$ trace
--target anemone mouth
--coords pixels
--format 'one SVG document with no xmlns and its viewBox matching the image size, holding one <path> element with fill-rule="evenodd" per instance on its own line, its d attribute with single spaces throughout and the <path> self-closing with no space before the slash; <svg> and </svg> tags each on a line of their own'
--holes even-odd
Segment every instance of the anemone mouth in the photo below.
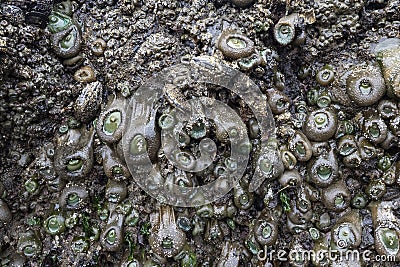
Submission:
<svg viewBox="0 0 400 267">
<path fill-rule="evenodd" d="M 370 81 L 366 79 L 362 79 L 359 83 L 358 89 L 359 89 L 360 94 L 364 96 L 368 96 L 372 94 L 373 89 L 372 85 Z"/>
<path fill-rule="evenodd" d="M 316 78 L 317 83 L 323 86 L 326 86 L 332 83 L 335 77 L 335 74 L 331 66 L 325 66 L 317 73 Z"/>
<path fill-rule="evenodd" d="M 335 207 L 340 208 L 344 207 L 346 205 L 345 196 L 343 194 L 339 193 L 334 197 L 333 203 L 334 202 Z"/>
<path fill-rule="evenodd" d="M 76 172 L 80 172 L 82 170 L 84 163 L 82 159 L 83 158 L 77 157 L 72 157 L 74 158 L 67 159 L 66 162 L 66 169 L 67 171 L 72 173 Z"/>
<path fill-rule="evenodd" d="M 76 192 L 72 192 L 68 194 L 66 198 L 67 200 L 67 205 L 72 207 L 76 207 L 77 206 L 81 203 L 81 199 L 77 193 Z"/>
<path fill-rule="evenodd" d="M 37 251 L 37 247 L 33 245 L 28 245 L 23 248 L 23 254 L 28 257 L 31 257 L 35 255 Z"/>
<path fill-rule="evenodd" d="M 336 243 L 335 245 L 340 249 L 344 249 L 354 245 L 357 242 L 356 237 L 355 230 L 353 225 L 349 223 L 343 223 L 343 224 L 338 227 L 338 228 L 334 230 L 334 239 Z"/>
<path fill-rule="evenodd" d="M 117 241 L 117 233 L 115 229 L 110 229 L 106 234 L 106 242 L 111 245 L 114 245 Z"/>
<path fill-rule="evenodd" d="M 158 123 L 161 129 L 163 129 L 167 130 L 173 128 L 175 124 L 175 119 L 173 115 L 169 114 L 162 114 L 159 119 Z"/>
<path fill-rule="evenodd" d="M 377 235 L 384 249 L 385 250 L 390 254 L 396 254 L 399 250 L 399 237 L 398 233 L 395 229 L 389 228 L 379 228 L 381 229 L 377 230 Z"/>
<path fill-rule="evenodd" d="M 174 156 L 174 157 L 176 161 L 182 168 L 190 170 L 191 169 L 195 167 L 196 160 L 195 160 L 194 156 L 189 153 L 185 151 L 177 151 Z"/>
<path fill-rule="evenodd" d="M 231 37 L 226 40 L 227 47 L 228 46 L 233 49 L 244 49 L 248 46 L 247 45 L 244 39 L 239 37 Z"/>
<path fill-rule="evenodd" d="M 130 143 L 129 150 L 129 152 L 133 155 L 139 155 L 143 154 L 147 152 L 147 142 L 145 137 L 141 134 L 136 134 L 132 139 Z"/>
<path fill-rule="evenodd" d="M 293 41 L 295 36 L 295 29 L 294 25 L 288 22 L 281 22 L 276 25 L 275 30 L 274 32 L 276 41 L 283 45 L 287 45 Z"/>
<path fill-rule="evenodd" d="M 68 31 L 64 37 L 64 38 L 61 39 L 58 45 L 59 45 L 59 49 L 63 51 L 67 51 L 73 48 L 77 39 L 78 31 L 76 27 L 74 26 L 72 26 Z"/>
<path fill-rule="evenodd" d="M 59 234 L 65 230 L 65 218 L 59 215 L 52 215 L 46 219 L 44 223 L 45 229 L 46 232 L 53 235 Z"/>
<path fill-rule="evenodd" d="M 114 134 L 118 129 L 122 122 L 122 112 L 118 110 L 112 110 L 107 113 L 103 122 L 103 125 L 102 130 L 105 135 L 110 136 Z"/>
<path fill-rule="evenodd" d="M 258 239 L 262 239 L 267 240 L 271 237 L 273 233 L 273 229 L 269 223 L 267 222 L 263 222 L 257 227 L 257 231 Z"/>
<path fill-rule="evenodd" d="M 332 176 L 332 168 L 328 165 L 323 164 L 319 166 L 316 169 L 317 176 L 322 180 L 326 181 L 327 180 Z"/>
<path fill-rule="evenodd" d="M 376 122 L 375 123 L 371 123 L 373 124 L 367 128 L 369 129 L 367 130 L 369 135 L 374 138 L 378 138 L 381 133 L 379 126 Z"/>
<path fill-rule="evenodd" d="M 173 248 L 174 244 L 173 239 L 169 236 L 165 237 L 164 238 L 161 243 L 162 249 L 167 250 L 171 250 Z"/>
<path fill-rule="evenodd" d="M 67 16 L 58 12 L 52 12 L 49 16 L 49 23 L 48 27 L 49 29 L 52 33 L 56 33 L 62 31 L 66 29 L 72 24 L 72 20 Z"/>
<path fill-rule="evenodd" d="M 329 123 L 329 119 L 327 114 L 324 112 L 319 112 L 315 114 L 314 117 L 315 126 L 319 129 L 323 129 L 327 127 Z"/>
<path fill-rule="evenodd" d="M 346 156 L 351 154 L 356 151 L 356 147 L 352 144 L 347 143 L 340 147 L 340 151 L 339 149 L 341 155 Z"/>
<path fill-rule="evenodd" d="M 273 164 L 270 160 L 266 158 L 262 158 L 260 161 L 259 166 L 260 164 L 260 170 L 265 174 L 271 174 L 273 169 Z"/>
</svg>

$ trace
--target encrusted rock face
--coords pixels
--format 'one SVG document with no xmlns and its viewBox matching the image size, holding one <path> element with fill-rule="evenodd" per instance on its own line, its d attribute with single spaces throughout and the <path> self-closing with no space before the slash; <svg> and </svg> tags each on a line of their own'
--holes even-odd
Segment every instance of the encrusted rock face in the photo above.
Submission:
<svg viewBox="0 0 400 267">
<path fill-rule="evenodd" d="M 374 52 L 380 64 L 387 88 L 389 97 L 394 97 L 398 100 L 400 97 L 400 69 L 399 65 L 400 61 L 400 39 L 396 38 L 390 38 L 380 42 L 380 43 L 375 46 Z"/>
<path fill-rule="evenodd" d="M 285 263 L 267 253 L 273 250 L 322 252 L 336 249 L 340 253 L 368 253 L 369 257 L 385 256 L 389 267 L 400 260 L 399 192 L 400 180 L 399 144 L 400 132 L 400 66 L 399 1 L 328 0 L 304 1 L 232 0 L 165 1 L 115 0 L 36 1 L 4 0 L 0 5 L 0 266 L 11 266 L 270 266 L 361 266 L 371 264 L 358 258 L 345 260 L 292 258 Z"/>
</svg>

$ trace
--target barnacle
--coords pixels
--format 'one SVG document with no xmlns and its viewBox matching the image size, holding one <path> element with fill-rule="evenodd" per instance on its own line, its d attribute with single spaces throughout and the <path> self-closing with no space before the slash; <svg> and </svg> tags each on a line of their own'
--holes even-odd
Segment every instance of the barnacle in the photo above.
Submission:
<svg viewBox="0 0 400 267">
<path fill-rule="evenodd" d="M 92 47 L 92 51 L 94 55 L 99 56 L 103 55 L 105 50 L 106 50 L 107 46 L 106 42 L 101 38 L 97 38 L 97 39 L 93 41 L 91 45 Z"/>
<path fill-rule="evenodd" d="M 92 68 L 89 66 L 84 66 L 75 72 L 74 77 L 75 80 L 79 82 L 85 83 L 92 82 L 96 81 L 96 77 L 94 72 Z"/>
<path fill-rule="evenodd" d="M 247 7 L 253 3 L 254 3 L 254 0 L 231 0 L 231 2 L 235 5 L 239 7 Z"/>
<path fill-rule="evenodd" d="M 102 93 L 103 93 L 103 87 L 101 82 L 95 81 L 96 82 L 91 82 L 87 84 L 82 90 L 75 102 L 74 108 L 75 112 L 75 116 L 81 120 L 81 121 L 86 122 L 90 121 L 95 115 L 100 106 Z"/>
</svg>

